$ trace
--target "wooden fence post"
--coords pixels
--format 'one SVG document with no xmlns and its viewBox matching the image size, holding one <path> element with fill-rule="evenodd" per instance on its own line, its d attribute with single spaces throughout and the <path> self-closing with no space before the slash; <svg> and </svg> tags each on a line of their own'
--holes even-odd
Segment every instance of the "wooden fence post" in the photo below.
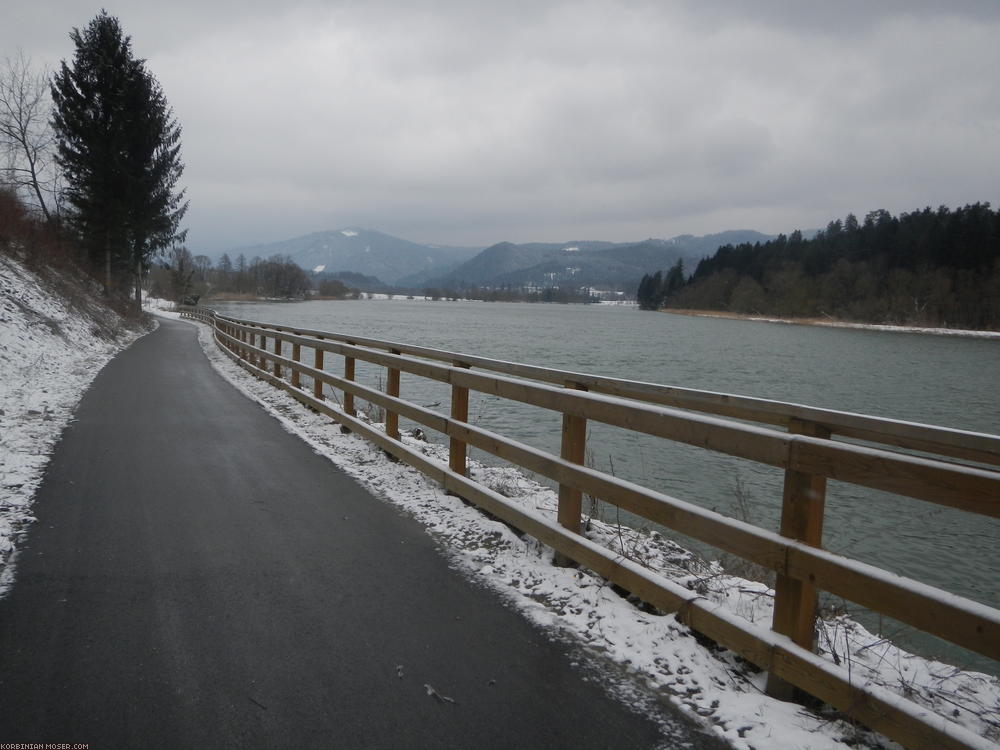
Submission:
<svg viewBox="0 0 1000 750">
<path fill-rule="evenodd" d="M 274 339 L 273 351 L 276 356 L 281 356 L 282 352 L 282 340 L 276 335 Z M 273 372 L 276 377 L 280 379 L 282 376 L 282 367 L 276 358 L 273 364 Z"/>
<path fill-rule="evenodd" d="M 400 393 L 400 373 L 399 369 L 389 367 L 387 370 L 386 392 L 388 396 L 398 397 Z M 400 436 L 398 425 L 398 413 L 387 409 L 386 412 L 386 433 L 391 439 L 399 440 Z M 402 353 L 394 349 L 390 349 L 390 353 L 394 355 L 398 355 Z"/>
<path fill-rule="evenodd" d="M 587 418 L 564 414 L 562 422 L 561 457 L 565 460 L 581 465 L 585 463 L 586 435 Z M 560 483 L 558 498 L 558 521 L 560 525 L 576 533 L 580 533 L 582 517 L 582 491 Z M 565 387 L 586 391 L 586 386 L 568 382 Z"/>
<path fill-rule="evenodd" d="M 344 364 L 344 380 L 354 381 L 355 377 L 355 358 L 345 355 Z M 345 391 L 344 394 L 344 409 L 347 414 L 354 417 L 356 414 L 354 403 L 354 395 Z M 353 345 L 351 341 L 346 341 L 347 345 Z"/>
<path fill-rule="evenodd" d="M 452 436 L 449 441 L 449 469 L 463 476 L 467 475 L 467 443 Z M 469 389 L 452 384 L 450 416 L 452 420 L 464 422 L 468 421 Z M 456 362 L 452 365 L 469 370 L 468 365 Z"/>
<path fill-rule="evenodd" d="M 299 370 L 293 368 L 291 374 L 291 385 L 295 388 L 300 388 L 300 374 Z M 299 343 L 293 343 L 292 348 L 292 358 L 297 364 L 300 360 L 301 354 L 301 347 Z"/>
<path fill-rule="evenodd" d="M 787 469 L 785 473 L 780 530 L 782 535 L 816 547 L 821 547 L 827 477 Z M 772 630 L 787 636 L 800 647 L 814 652 L 815 628 L 818 604 L 817 589 L 810 583 L 779 574 L 776 578 Z M 830 430 L 816 424 L 793 419 L 788 427 L 789 433 L 822 438 L 830 438 Z M 784 700 L 794 699 L 795 687 L 769 673 L 766 690 L 770 696 Z"/>
<path fill-rule="evenodd" d="M 314 368 L 317 370 L 323 370 L 324 366 L 324 351 L 317 348 L 314 351 Z M 314 378 L 313 387 L 313 395 L 318 400 L 324 400 L 323 387 L 323 381 Z"/>
</svg>

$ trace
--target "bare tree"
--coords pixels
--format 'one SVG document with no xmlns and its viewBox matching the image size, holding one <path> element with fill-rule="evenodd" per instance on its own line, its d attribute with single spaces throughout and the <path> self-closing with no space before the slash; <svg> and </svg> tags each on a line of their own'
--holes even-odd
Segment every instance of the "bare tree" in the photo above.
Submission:
<svg viewBox="0 0 1000 750">
<path fill-rule="evenodd" d="M 197 255 L 193 257 L 192 265 L 195 273 L 195 279 L 200 282 L 206 284 L 209 282 L 212 265 L 211 258 L 205 255 Z"/>
<path fill-rule="evenodd" d="M 196 271 L 194 259 L 185 246 L 175 246 L 168 254 L 170 269 L 170 277 L 171 293 L 174 300 L 182 303 L 192 293 L 193 279 Z"/>
<path fill-rule="evenodd" d="M 40 210 L 47 221 L 52 219 L 44 194 L 55 195 L 55 177 L 52 161 L 54 141 L 49 119 L 51 106 L 47 72 L 35 73 L 31 67 L 31 62 L 20 49 L 14 59 L 6 58 L 4 67 L 0 73 L 0 147 L 3 151 L 7 162 L 5 169 L 12 185 Z"/>
</svg>

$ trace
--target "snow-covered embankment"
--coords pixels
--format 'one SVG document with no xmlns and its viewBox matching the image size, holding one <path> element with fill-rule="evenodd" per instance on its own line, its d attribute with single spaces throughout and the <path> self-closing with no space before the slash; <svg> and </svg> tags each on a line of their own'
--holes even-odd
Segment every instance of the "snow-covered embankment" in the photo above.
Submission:
<svg viewBox="0 0 1000 750">
<path fill-rule="evenodd" d="M 31 502 L 54 447 L 88 385 L 107 362 L 143 332 L 94 299 L 86 281 L 71 278 L 58 271 L 33 272 L 17 259 L 0 253 L 0 596 L 5 592 L 14 578 L 17 537 L 32 520 Z"/>
</svg>

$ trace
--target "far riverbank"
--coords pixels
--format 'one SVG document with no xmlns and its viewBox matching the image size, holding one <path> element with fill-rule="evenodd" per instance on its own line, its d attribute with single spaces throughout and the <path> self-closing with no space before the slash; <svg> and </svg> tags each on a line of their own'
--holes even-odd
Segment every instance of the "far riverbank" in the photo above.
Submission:
<svg viewBox="0 0 1000 750">
<path fill-rule="evenodd" d="M 792 318 L 735 313 L 722 311 L 666 308 L 662 308 L 657 312 L 695 317 L 703 317 L 799 325 L 909 333 L 919 333 L 937 335 L 1000 339 L 1000 331 L 960 329 L 949 328 L 860 323 L 829 318 Z"/>
</svg>

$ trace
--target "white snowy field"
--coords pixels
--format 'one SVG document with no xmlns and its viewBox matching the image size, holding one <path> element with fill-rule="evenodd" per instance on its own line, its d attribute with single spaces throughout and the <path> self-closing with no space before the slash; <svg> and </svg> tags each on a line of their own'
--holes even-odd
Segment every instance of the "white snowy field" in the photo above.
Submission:
<svg viewBox="0 0 1000 750">
<path fill-rule="evenodd" d="M 1000 331 L 921 326 L 865 323 L 834 320 L 826 320 L 798 318 L 786 318 L 770 316 L 724 313 L 713 311 L 686 310 L 678 313 L 698 317 L 716 317 L 791 325 L 806 325 L 831 328 L 838 328 L 879 331 L 894 333 L 917 333 L 933 335 L 973 338 L 1000 339 Z M 663 312 L 672 313 L 676 312 L 666 307 Z"/>
<path fill-rule="evenodd" d="M 443 490 L 414 469 L 388 459 L 378 448 L 358 436 L 340 433 L 339 427 L 243 370 L 217 348 L 208 327 L 198 324 L 201 343 L 212 365 L 238 389 L 259 403 L 285 427 L 379 496 L 416 517 L 441 544 L 455 566 L 478 582 L 491 587 L 532 621 L 579 642 L 618 665 L 623 676 L 607 678 L 608 687 L 628 702 L 652 691 L 669 700 L 707 729 L 739 748 L 773 748 L 898 747 L 884 737 L 861 728 L 833 711 L 814 711 L 767 697 L 763 691 L 766 676 L 731 652 L 704 646 L 672 616 L 653 613 L 617 594 L 608 583 L 588 571 L 554 567 L 551 549 L 493 520 Z M 912 700 L 979 736 L 983 747 L 995 747 L 1000 738 L 1000 681 L 990 676 L 966 671 L 904 652 L 845 616 L 831 616 L 820 625 L 819 655 L 846 666 L 859 684 L 874 684 Z M 703 561 L 658 534 L 590 519 L 588 536 L 614 551 L 702 594 L 720 607 L 761 626 L 770 626 L 773 591 L 761 583 L 730 575 L 719 563 Z M 522 506 L 555 518 L 557 494 L 513 469 L 472 464 L 471 476 Z M 446 448 L 406 435 L 403 441 L 447 465 Z"/>
<path fill-rule="evenodd" d="M 392 294 L 373 292 L 362 292 L 360 299 L 366 300 L 387 301 L 425 301 L 446 302 L 452 300 L 442 298 L 438 300 L 434 300 L 430 297 L 422 294 Z M 638 310 L 638 304 L 633 300 L 621 299 L 623 300 L 601 300 L 589 304 L 634 307 Z M 470 299 L 462 297 L 456 301 L 467 302 L 481 302 L 484 300 Z"/>
<path fill-rule="evenodd" d="M 1000 331 L 961 329 L 881 324 L 856 323 L 840 321 L 816 321 L 808 324 L 824 327 L 855 329 L 902 333 L 917 333 L 946 336 L 956 336 L 970 338 L 981 338 L 1000 339 Z M 746 319 L 755 321 L 779 323 L 795 323 L 796 321 L 783 319 L 752 316 Z"/>
<path fill-rule="evenodd" d="M 98 372 L 112 357 L 142 333 L 126 326 L 117 314 L 94 303 L 82 290 L 79 282 L 50 271 L 42 278 L 9 255 L 0 254 L 0 597 L 14 580 L 17 537 L 34 520 L 31 511 L 32 500 L 54 447 L 83 394 Z"/>
</svg>

